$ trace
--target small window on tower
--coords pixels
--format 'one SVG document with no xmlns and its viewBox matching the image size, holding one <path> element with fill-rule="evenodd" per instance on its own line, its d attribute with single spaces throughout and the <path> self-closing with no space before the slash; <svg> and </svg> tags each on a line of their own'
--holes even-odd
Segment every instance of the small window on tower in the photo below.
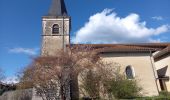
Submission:
<svg viewBox="0 0 170 100">
<path fill-rule="evenodd" d="M 52 34 L 59 34 L 59 25 L 58 24 L 55 24 L 53 25 Z"/>
</svg>

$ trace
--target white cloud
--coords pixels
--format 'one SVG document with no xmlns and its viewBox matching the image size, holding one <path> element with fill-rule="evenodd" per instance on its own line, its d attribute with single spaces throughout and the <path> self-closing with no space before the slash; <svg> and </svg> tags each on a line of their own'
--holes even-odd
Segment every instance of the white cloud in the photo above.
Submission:
<svg viewBox="0 0 170 100">
<path fill-rule="evenodd" d="M 149 39 L 149 42 L 153 43 L 157 43 L 164 42 L 166 41 L 161 41 L 161 39 Z"/>
<path fill-rule="evenodd" d="M 76 33 L 76 35 L 74 39 L 73 40 L 74 43 L 123 43 L 142 42 L 150 42 L 158 40 L 156 39 L 157 40 L 152 39 L 153 36 L 157 36 L 164 33 L 169 31 L 170 28 L 169 25 L 163 25 L 156 28 L 150 28 L 146 27 L 146 21 L 140 22 L 140 16 L 137 14 L 133 13 L 123 18 L 117 16 L 117 14 L 110 9 L 105 9 L 105 10 L 90 17 L 88 22 L 79 30 Z"/>
<path fill-rule="evenodd" d="M 161 16 L 155 16 L 153 17 L 152 18 L 152 19 L 156 20 L 160 21 L 158 20 L 163 20 L 163 17 Z"/>
<path fill-rule="evenodd" d="M 11 53 L 22 53 L 30 55 L 36 55 L 39 49 L 37 48 L 27 48 L 17 47 L 19 48 L 15 48 L 9 49 L 10 54 Z"/>
<path fill-rule="evenodd" d="M 15 76 L 11 77 L 8 77 L 1 81 L 4 83 L 9 84 L 14 84 L 19 82 L 19 79 Z"/>
</svg>

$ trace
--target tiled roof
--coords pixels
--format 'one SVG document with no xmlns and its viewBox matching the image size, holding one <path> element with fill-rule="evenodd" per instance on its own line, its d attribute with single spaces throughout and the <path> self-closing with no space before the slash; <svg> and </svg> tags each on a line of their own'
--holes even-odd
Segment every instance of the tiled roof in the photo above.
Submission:
<svg viewBox="0 0 170 100">
<path fill-rule="evenodd" d="M 161 51 L 155 55 L 154 58 L 161 57 L 159 56 L 166 55 L 168 53 L 170 53 L 170 43 L 140 43 L 138 44 L 72 44 L 69 46 L 74 47 L 79 47 L 88 46 L 92 47 L 92 48 L 97 50 L 99 52 L 150 52 Z"/>
<path fill-rule="evenodd" d="M 139 43 L 135 44 L 70 44 L 73 46 L 83 46 L 81 45 L 86 46 L 91 46 L 97 48 L 109 47 L 120 46 L 120 45 L 123 46 L 121 45 L 128 46 L 136 46 L 145 47 L 158 48 L 164 48 L 168 46 L 169 44 L 170 46 L 170 43 Z"/>
<path fill-rule="evenodd" d="M 155 48 L 144 47 L 136 46 L 132 46 L 120 45 L 116 45 L 118 46 L 110 47 L 105 47 L 101 49 L 98 49 L 99 52 L 153 52 L 158 50 Z"/>
<path fill-rule="evenodd" d="M 159 58 L 170 53 L 170 45 L 168 45 L 168 46 L 160 51 L 156 54 L 154 56 L 155 59 Z"/>
</svg>

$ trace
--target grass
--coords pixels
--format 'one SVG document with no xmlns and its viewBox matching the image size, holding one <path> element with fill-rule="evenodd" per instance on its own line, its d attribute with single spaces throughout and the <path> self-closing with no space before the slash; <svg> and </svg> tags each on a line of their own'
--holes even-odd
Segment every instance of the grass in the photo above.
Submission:
<svg viewBox="0 0 170 100">
<path fill-rule="evenodd" d="M 154 97 L 138 97 L 138 98 L 135 98 L 133 100 L 170 100 L 170 92 L 165 92 L 165 91 L 163 91 L 159 93 L 160 94 L 159 96 L 154 96 Z M 124 100 L 126 100 L 124 99 Z M 132 100 L 132 99 L 131 100 Z"/>
</svg>

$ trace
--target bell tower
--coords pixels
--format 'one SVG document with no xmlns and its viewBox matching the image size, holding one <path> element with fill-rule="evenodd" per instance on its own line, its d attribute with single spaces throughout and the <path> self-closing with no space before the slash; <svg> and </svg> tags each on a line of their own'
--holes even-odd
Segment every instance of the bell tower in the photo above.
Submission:
<svg viewBox="0 0 170 100">
<path fill-rule="evenodd" d="M 42 17 L 42 29 L 43 27 L 42 42 L 41 55 L 44 56 L 53 56 L 57 54 L 58 50 L 63 50 L 67 47 L 65 46 L 70 43 L 70 32 L 71 24 L 71 20 L 70 16 L 68 16 L 66 7 L 64 1 L 65 0 L 53 0 L 52 3 L 52 4 L 48 13 L 48 15 Z"/>
</svg>

